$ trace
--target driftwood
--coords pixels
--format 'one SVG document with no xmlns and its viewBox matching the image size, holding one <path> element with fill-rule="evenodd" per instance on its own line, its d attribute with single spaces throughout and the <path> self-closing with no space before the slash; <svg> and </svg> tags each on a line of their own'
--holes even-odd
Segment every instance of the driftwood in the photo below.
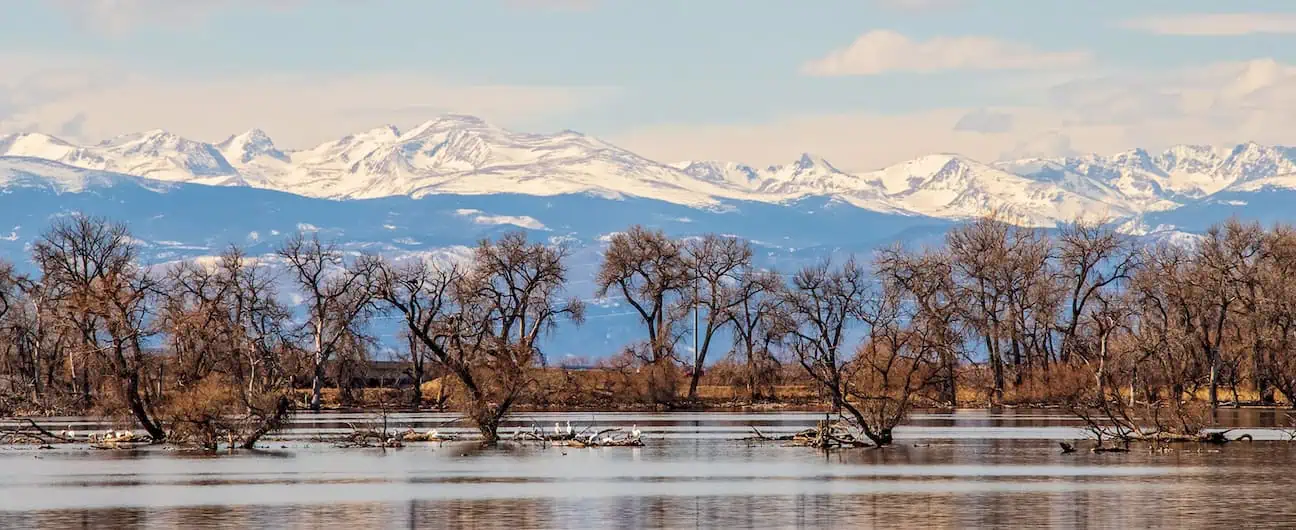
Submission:
<svg viewBox="0 0 1296 530">
<path fill-rule="evenodd" d="M 390 433 L 385 428 L 381 430 L 370 429 L 360 429 L 353 424 L 347 423 L 352 428 L 352 432 L 334 441 L 334 445 L 340 448 L 366 448 L 370 447 L 393 448 L 403 447 L 403 443 L 399 435 Z"/>
<path fill-rule="evenodd" d="M 458 439 L 456 435 L 439 433 L 436 429 L 422 433 L 416 432 L 411 428 L 407 430 L 399 433 L 395 436 L 405 442 L 438 442 L 453 441 Z"/>
<path fill-rule="evenodd" d="M 28 425 L 4 428 L 0 433 L 0 443 L 7 444 L 31 444 L 45 446 L 55 443 L 76 443 L 75 439 L 71 437 L 49 431 L 30 418 L 21 418 Z"/>
<path fill-rule="evenodd" d="M 820 421 L 816 428 L 806 430 L 790 435 L 772 437 L 764 434 L 753 426 L 754 437 L 746 439 L 751 440 L 774 441 L 789 441 L 791 446 L 800 446 L 827 449 L 837 447 L 853 447 L 857 448 L 872 447 L 873 445 L 855 434 L 846 422 L 839 422 Z"/>
<path fill-rule="evenodd" d="M 602 429 L 585 437 L 584 433 L 588 431 L 587 429 L 575 434 L 572 438 L 561 441 L 555 445 L 564 445 L 568 447 L 640 447 L 644 446 L 641 436 L 634 433 L 625 433 L 619 428 Z"/>
</svg>

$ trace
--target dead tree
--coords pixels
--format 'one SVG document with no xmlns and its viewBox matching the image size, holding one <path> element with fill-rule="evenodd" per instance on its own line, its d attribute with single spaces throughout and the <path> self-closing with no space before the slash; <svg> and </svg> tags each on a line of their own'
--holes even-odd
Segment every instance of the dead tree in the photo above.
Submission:
<svg viewBox="0 0 1296 530">
<path fill-rule="evenodd" d="M 605 297 L 611 294 L 624 299 L 635 311 L 640 318 L 646 335 L 645 351 L 639 356 L 651 373 L 649 390 L 653 400 L 660 403 L 672 400 L 676 393 L 673 362 L 675 358 L 675 347 L 681 335 L 676 325 L 680 315 L 678 311 L 672 311 L 686 289 L 691 287 L 691 273 L 680 244 L 660 231 L 652 231 L 636 225 L 625 232 L 612 235 L 596 280 L 597 286 L 596 296 Z"/>
<path fill-rule="evenodd" d="M 345 340 L 361 336 L 374 304 L 368 283 L 372 271 L 367 268 L 370 260 L 355 260 L 355 267 L 349 267 L 344 255 L 335 245 L 322 243 L 316 234 L 308 236 L 300 232 L 284 242 L 277 253 L 289 267 L 294 282 L 305 299 L 308 315 L 305 325 L 306 333 L 311 337 L 313 358 L 311 410 L 320 411 L 327 363 L 334 357 Z"/>
<path fill-rule="evenodd" d="M 834 268 L 827 262 L 802 269 L 793 279 L 790 287 L 784 292 L 784 307 L 791 325 L 787 332 L 789 346 L 806 372 L 827 395 L 834 409 L 845 412 L 872 442 L 881 446 L 891 443 L 890 429 L 877 429 L 853 398 L 850 362 L 849 333 L 860 324 L 866 298 L 870 296 L 869 279 L 862 268 L 852 259 L 839 268 Z"/>
<path fill-rule="evenodd" d="M 911 299 L 915 309 L 913 317 L 914 325 L 924 328 L 924 339 L 936 350 L 940 375 L 941 400 L 953 407 L 958 407 L 958 369 L 964 345 L 961 332 L 958 328 L 959 306 L 958 292 L 953 282 L 953 269 L 949 255 L 939 251 L 910 252 L 897 245 L 880 252 L 875 262 L 875 268 L 882 282 L 889 284 Z"/>
<path fill-rule="evenodd" d="M 782 309 L 782 292 L 783 280 L 777 273 L 757 270 L 749 266 L 740 271 L 734 291 L 736 306 L 730 309 L 729 314 L 734 332 L 734 352 L 745 362 L 747 387 L 750 398 L 754 401 L 767 397 L 774 398 L 772 388 L 767 394 L 766 389 L 771 386 L 774 373 L 779 369 L 778 361 L 773 354 L 774 348 L 782 342 L 785 331 L 791 327 L 783 321 L 786 314 Z"/>
<path fill-rule="evenodd" d="M 154 314 L 159 285 L 154 276 L 137 262 L 137 248 L 124 225 L 83 216 L 59 219 L 32 247 L 34 261 L 40 266 L 45 283 L 59 285 L 64 310 L 81 330 L 86 344 L 112 368 L 120 383 L 122 396 L 135 419 L 154 441 L 164 441 L 166 434 L 145 398 L 145 390 L 141 385 L 149 360 L 144 348 L 146 341 L 156 333 Z"/>
<path fill-rule="evenodd" d="M 292 334 L 291 312 L 279 302 L 274 279 L 263 266 L 245 256 L 239 248 L 232 247 L 223 254 L 214 266 L 186 263 L 174 269 L 170 276 L 164 322 L 183 381 L 168 409 L 176 429 L 202 445 L 211 448 L 223 440 L 233 447 L 252 448 L 261 437 L 281 427 L 292 410 L 291 383 L 293 360 L 299 350 L 296 336 Z"/>
<path fill-rule="evenodd" d="M 708 234 L 698 239 L 689 241 L 685 246 L 684 253 L 687 268 L 692 271 L 693 290 L 686 290 L 682 308 L 693 307 L 695 318 L 694 327 L 695 343 L 688 394 L 689 401 L 697 400 L 697 388 L 705 367 L 709 351 L 716 333 L 733 322 L 730 314 L 744 302 L 741 296 L 747 293 L 739 285 L 741 273 L 751 266 L 752 252 L 749 243 L 737 238 Z"/>
<path fill-rule="evenodd" d="M 409 332 L 421 342 L 436 363 L 453 375 L 463 390 L 458 405 L 475 424 L 487 445 L 499 440 L 499 426 L 517 401 L 535 384 L 534 370 L 542 356 L 538 341 L 564 320 L 580 324 L 585 310 L 579 299 L 561 300 L 567 279 L 566 248 L 528 242 L 524 232 L 513 232 L 494 242 L 483 239 L 475 250 L 470 265 L 461 272 L 456 266 L 441 268 L 422 263 L 400 268 L 389 265 L 377 266 L 379 296 L 402 315 Z"/>
</svg>

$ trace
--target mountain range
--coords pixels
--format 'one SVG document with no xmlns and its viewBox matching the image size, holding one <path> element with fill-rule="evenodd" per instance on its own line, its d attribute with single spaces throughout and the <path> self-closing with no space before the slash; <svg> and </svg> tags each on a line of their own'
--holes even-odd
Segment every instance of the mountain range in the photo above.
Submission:
<svg viewBox="0 0 1296 530">
<path fill-rule="evenodd" d="M 1117 221 L 1125 231 L 1154 238 L 1190 234 L 1232 215 L 1269 222 L 1295 219 L 1288 206 L 1296 196 L 1296 149 L 1247 143 L 1228 148 L 1183 145 L 1156 152 L 1138 149 L 1116 154 L 983 162 L 952 154 L 930 155 L 874 171 L 845 171 L 809 153 L 787 164 L 761 168 L 728 161 L 659 162 L 580 133 L 530 134 L 501 129 L 473 116 L 443 116 L 405 131 L 387 125 L 301 150 L 280 149 L 266 133 L 255 129 L 212 144 L 157 130 L 125 135 L 86 146 L 35 132 L 0 136 L 0 258 L 25 263 L 26 246 L 54 217 L 79 211 L 127 221 L 151 263 L 213 255 L 230 242 L 245 245 L 252 253 L 269 254 L 283 237 L 299 230 L 317 231 L 348 249 L 411 257 L 458 256 L 478 239 L 516 228 L 573 247 L 573 290 L 587 296 L 605 237 L 632 224 L 650 225 L 682 237 L 711 231 L 751 239 L 763 264 L 785 269 L 828 256 L 858 253 L 898 241 L 919 244 L 937 241 L 952 224 L 998 208 L 1023 225 L 1050 227 L 1079 217 Z M 557 339 L 555 349 L 583 354 L 610 352 L 635 333 L 633 318 L 614 301 L 598 300 L 586 327 Z"/>
<path fill-rule="evenodd" d="M 282 150 L 262 131 L 254 129 L 214 144 L 191 140 L 160 130 L 119 136 L 94 145 L 79 145 L 43 134 L 27 133 L 0 137 L 0 157 L 40 158 L 77 168 L 106 171 L 166 182 L 248 187 L 286 192 L 306 197 L 340 200 L 403 196 L 418 198 L 429 195 L 484 195 L 504 192 L 535 196 L 589 194 L 606 198 L 637 197 L 702 208 L 724 208 L 726 200 L 783 204 L 808 197 L 829 197 L 862 209 L 883 213 L 959 219 L 980 215 L 992 208 L 1013 210 L 1027 224 L 1048 226 L 1080 216 L 1123 218 L 1173 210 L 1223 192 L 1251 191 L 1268 187 L 1296 188 L 1296 149 L 1247 143 L 1230 148 L 1179 145 L 1156 154 L 1140 149 L 1115 154 L 983 163 L 956 155 L 930 155 L 875 171 L 846 173 L 824 159 L 807 154 L 790 164 L 758 168 L 734 162 L 698 161 L 671 163 L 654 161 L 581 133 L 531 134 L 508 131 L 474 117 L 451 115 L 432 120 L 403 132 L 392 126 L 383 126 L 303 150 Z"/>
</svg>

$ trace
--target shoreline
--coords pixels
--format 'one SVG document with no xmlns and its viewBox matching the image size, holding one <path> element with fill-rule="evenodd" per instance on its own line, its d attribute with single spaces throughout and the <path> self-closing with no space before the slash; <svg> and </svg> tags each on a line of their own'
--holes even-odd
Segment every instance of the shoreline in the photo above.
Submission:
<svg viewBox="0 0 1296 530">
<path fill-rule="evenodd" d="M 763 412 L 786 413 L 832 413 L 831 408 L 824 405 L 798 402 L 786 403 L 752 403 L 729 402 L 725 403 L 706 403 L 654 405 L 646 404 L 604 405 L 547 407 L 543 406 L 517 406 L 509 416 L 515 416 L 531 413 L 564 414 L 589 413 L 601 414 L 618 413 L 759 413 Z M 432 407 L 408 407 L 355 406 L 349 407 L 325 406 L 318 411 L 313 411 L 307 408 L 298 408 L 293 412 L 293 416 L 336 413 L 347 414 L 457 414 L 453 409 Z M 955 407 L 941 406 L 914 407 L 913 412 L 938 413 L 951 413 L 961 411 L 978 411 L 991 412 L 1007 410 L 1034 410 L 1065 411 L 1067 407 L 1060 404 L 1035 403 L 1031 404 L 1003 404 L 992 406 L 981 403 Z M 113 418 L 109 415 L 53 412 L 48 414 L 32 413 L 22 413 L 0 416 L 0 422 L 78 417 L 108 420 Z M 1268 404 L 1244 403 L 1237 406 L 1222 404 L 1214 411 L 1267 411 L 1296 413 L 1296 408 L 1286 404 Z"/>
</svg>

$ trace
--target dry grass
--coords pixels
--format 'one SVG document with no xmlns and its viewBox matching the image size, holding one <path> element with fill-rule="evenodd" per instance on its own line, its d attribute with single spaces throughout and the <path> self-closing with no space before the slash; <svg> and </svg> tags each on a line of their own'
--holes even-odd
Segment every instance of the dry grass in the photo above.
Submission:
<svg viewBox="0 0 1296 530">
<path fill-rule="evenodd" d="M 608 369 L 576 370 L 550 368 L 538 372 L 536 386 L 517 405 L 520 410 L 624 410 L 661 409 L 663 405 L 652 401 L 642 374 Z M 731 374 L 721 372 L 704 376 L 698 388 L 697 401 L 689 404 L 682 403 L 688 391 L 688 379 L 680 374 L 676 379 L 676 406 L 727 408 L 759 405 L 765 407 L 821 408 L 825 405 L 815 387 L 792 371 L 783 377 L 783 383 L 770 387 L 772 397 L 753 404 L 744 385 L 735 384 Z M 1040 372 L 1024 377 L 1021 385 L 1014 385 L 1010 375 L 1001 405 L 1013 407 L 1059 407 L 1093 384 L 1092 374 L 1082 367 L 1054 365 L 1047 373 Z M 992 406 L 993 378 L 985 366 L 968 366 L 960 370 L 956 397 L 960 408 L 980 408 Z M 371 389 L 361 391 L 358 408 L 369 409 L 387 408 L 393 410 L 408 408 L 411 396 L 410 389 Z M 453 397 L 456 385 L 448 377 L 425 382 L 421 387 L 426 408 L 432 406 L 443 392 Z M 322 396 L 325 409 L 340 409 L 339 391 L 335 388 L 325 388 Z M 1239 398 L 1244 403 L 1254 403 L 1259 399 L 1255 389 L 1239 388 Z M 310 396 L 307 388 L 296 392 L 298 406 L 304 406 Z M 1232 389 L 1221 387 L 1219 397 L 1224 402 L 1233 400 Z M 1202 389 L 1188 399 L 1206 402 L 1206 390 Z M 934 401 L 919 399 L 920 407 L 940 407 Z M 1278 393 L 1277 405 L 1287 405 L 1291 402 Z M 1128 389 L 1114 390 L 1127 397 Z"/>
</svg>

